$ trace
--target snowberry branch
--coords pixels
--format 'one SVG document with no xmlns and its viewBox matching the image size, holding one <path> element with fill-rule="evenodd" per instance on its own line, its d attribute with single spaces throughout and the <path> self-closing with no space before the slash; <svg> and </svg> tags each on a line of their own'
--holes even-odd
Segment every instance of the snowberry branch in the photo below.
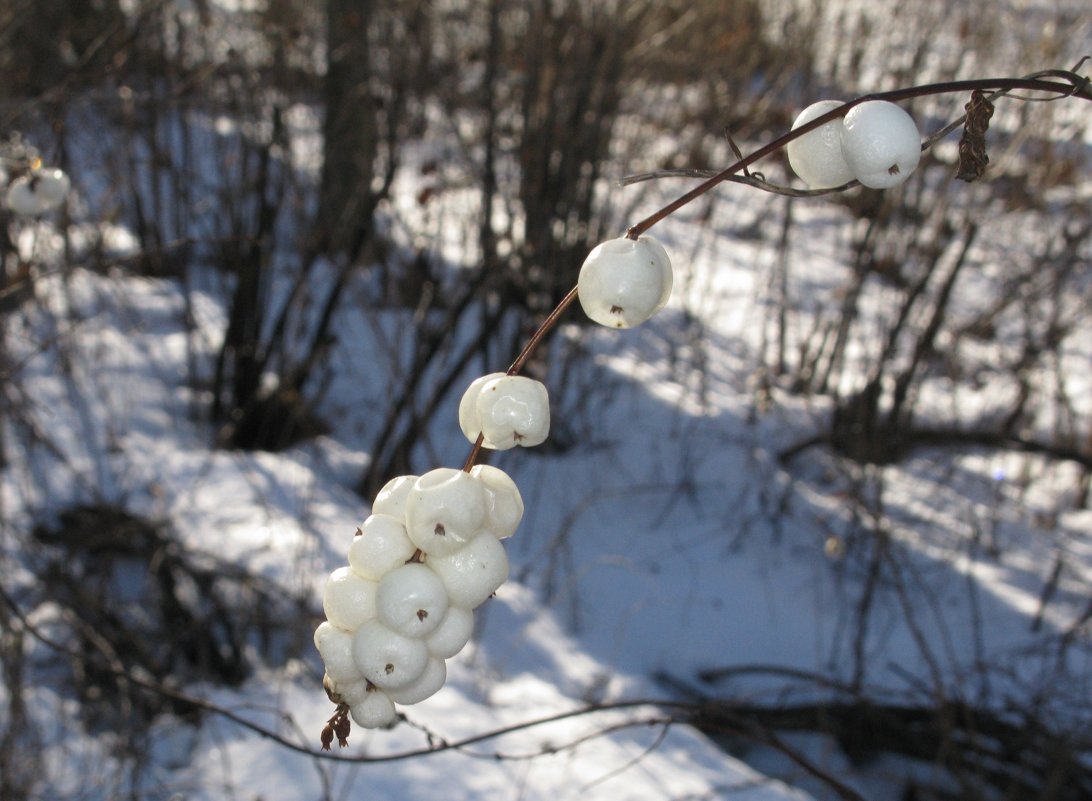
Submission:
<svg viewBox="0 0 1092 801">
<path fill-rule="evenodd" d="M 643 233 L 722 181 L 741 180 L 781 192 L 747 167 L 783 147 L 794 172 L 813 190 L 838 191 L 858 183 L 876 189 L 892 188 L 906 180 L 919 164 L 921 152 L 964 121 L 958 178 L 975 180 L 988 163 L 985 144 L 993 97 L 1019 90 L 1044 92 L 1054 99 L 1071 96 L 1092 100 L 1089 82 L 1074 72 L 1055 70 L 1030 76 L 935 83 L 860 97 L 847 103 L 823 99 L 803 110 L 789 131 L 745 157 L 729 138 L 737 161 L 630 228 L 625 236 L 601 242 L 586 257 L 576 285 L 544 319 L 507 371 L 482 375 L 469 384 L 458 405 L 459 426 L 472 446 L 461 470 L 447 468 L 393 478 L 379 491 L 348 552 L 348 565 L 331 572 L 322 594 L 326 619 L 315 632 L 315 644 L 325 664 L 324 685 L 337 708 L 320 737 L 327 750 L 335 737 L 345 745 L 351 719 L 364 728 L 383 728 L 401 719 L 395 705 L 417 704 L 440 690 L 447 678 L 446 662 L 463 648 L 473 632 L 473 611 L 492 596 L 508 577 L 510 567 L 501 541 L 514 535 L 525 510 L 516 482 L 494 466 L 475 464 L 482 451 L 536 446 L 548 438 L 551 404 L 544 384 L 519 374 L 570 306 L 578 300 L 588 318 L 608 328 L 623 329 L 643 324 L 665 306 L 672 292 L 673 273 L 668 253 L 656 239 Z M 923 142 L 915 121 L 895 101 L 952 92 L 972 92 L 964 117 Z M 625 708 L 610 704 L 574 714 Z"/>
<path fill-rule="evenodd" d="M 897 102 L 924 96 L 992 90 L 1007 92 L 1015 90 L 1051 92 L 1056 98 L 1075 97 L 1092 102 L 1092 90 L 1088 79 L 1069 71 L 1051 70 L 1036 74 L 1064 78 L 1068 83 L 1045 80 L 1036 77 L 979 79 L 934 83 L 866 95 L 850 100 L 783 135 L 724 169 L 628 229 L 626 237 L 635 239 L 661 221 L 724 181 L 758 161 L 770 155 L 803 135 L 845 115 L 854 107 L 869 101 Z"/>
<path fill-rule="evenodd" d="M 720 171 L 682 170 L 664 170 L 627 177 L 621 181 L 623 185 L 664 177 L 705 177 L 703 182 L 627 230 L 626 237 L 635 240 L 659 222 L 721 183 L 728 181 L 744 184 L 769 192 L 792 197 L 815 197 L 842 191 L 860 185 L 856 179 L 837 186 L 818 189 L 801 189 L 776 184 L 746 172 L 748 167 L 808 133 L 834 120 L 844 117 L 852 108 L 866 102 L 878 100 L 892 102 L 939 94 L 993 91 L 988 100 L 1019 90 L 1047 92 L 1053 96 L 1040 100 L 1056 100 L 1071 96 L 1092 102 L 1092 83 L 1075 71 L 1087 61 L 1085 56 L 1070 70 L 1044 70 L 1022 78 L 994 78 L 941 82 L 864 95 L 849 101 L 797 127 Z M 517 375 L 570 306 L 577 300 L 578 292 L 575 286 L 541 323 L 507 371 L 507 375 Z M 964 123 L 967 115 L 962 115 L 926 139 L 921 145 L 923 152 Z M 484 440 L 480 436 L 472 447 L 463 467 L 464 472 L 471 470 L 479 458 Z M 1036 98 L 1022 97 L 1026 102 Z"/>
</svg>

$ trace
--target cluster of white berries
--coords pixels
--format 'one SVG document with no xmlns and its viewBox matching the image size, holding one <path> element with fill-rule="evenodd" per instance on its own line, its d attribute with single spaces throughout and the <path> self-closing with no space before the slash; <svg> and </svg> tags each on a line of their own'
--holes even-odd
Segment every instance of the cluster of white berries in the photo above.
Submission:
<svg viewBox="0 0 1092 801">
<path fill-rule="evenodd" d="M 316 629 L 314 641 L 325 665 L 325 684 L 334 699 L 346 705 L 353 720 L 365 729 L 389 726 L 396 717 L 395 704 L 415 704 L 435 694 L 447 680 L 446 659 L 455 656 L 471 638 L 475 610 L 502 585 L 510 570 L 502 540 L 513 535 L 525 511 L 518 488 L 507 474 L 489 465 L 474 465 L 469 471 L 442 467 L 419 476 L 403 476 L 386 483 L 348 550 L 348 564 L 329 575 L 323 594 L 324 622 Z M 672 288 L 672 270 L 666 251 L 655 239 L 646 236 L 605 241 L 590 253 L 580 273 L 578 297 L 591 319 L 613 328 L 629 328 L 647 320 L 666 304 Z M 550 424 L 549 398 L 543 383 L 521 376 L 495 372 L 474 380 L 461 398 L 458 414 L 460 427 L 469 441 L 494 450 L 540 445 L 548 436 Z M 343 742 L 347 724 L 341 710 L 324 732 L 324 745 L 336 733 Z"/>
<path fill-rule="evenodd" d="M 395 720 L 395 704 L 416 704 L 437 692 L 447 680 L 446 659 L 455 656 L 471 638 L 474 622 L 473 612 L 501 586 L 508 576 L 509 564 L 501 540 L 513 536 L 525 509 L 515 482 L 499 468 L 481 464 L 465 470 L 439 468 L 418 476 L 402 476 L 389 481 L 376 497 L 371 514 L 359 528 L 348 552 L 348 565 L 332 572 L 323 591 L 323 607 L 327 619 L 315 631 L 315 643 L 325 664 L 327 687 L 335 698 L 347 705 L 353 720 L 364 728 L 380 728 Z M 549 401 L 544 385 L 530 379 L 496 372 L 475 380 L 465 392 L 459 408 L 460 425 L 469 440 L 497 450 L 542 443 L 549 431 Z"/>
<path fill-rule="evenodd" d="M 70 179 L 64 171 L 58 168 L 40 168 L 15 178 L 9 185 L 5 196 L 6 204 L 11 211 L 20 215 L 34 217 L 55 209 L 63 203 L 71 188 Z"/>
<path fill-rule="evenodd" d="M 833 120 L 788 143 L 786 150 L 791 168 L 810 188 L 820 189 L 840 186 L 854 179 L 864 186 L 881 189 L 897 186 L 906 180 L 918 165 L 921 149 L 919 132 L 911 116 L 900 107 L 887 101 L 866 101 L 851 108 L 844 117 Z M 809 106 L 795 119 L 793 130 L 844 104 L 835 100 L 823 100 Z"/>
<path fill-rule="evenodd" d="M 315 632 L 315 643 L 324 662 L 329 690 L 348 706 L 353 720 L 364 728 L 388 726 L 395 718 L 395 704 L 417 704 L 442 688 L 447 674 L 445 660 L 457 654 L 470 639 L 474 623 L 473 612 L 502 585 L 510 569 L 502 540 L 513 535 L 523 515 L 523 501 L 513 480 L 495 466 L 477 465 L 470 472 L 442 467 L 419 476 L 401 476 L 387 483 L 374 500 L 372 513 L 359 528 L 348 552 L 348 565 L 332 572 L 322 593 L 326 619 Z"/>
</svg>

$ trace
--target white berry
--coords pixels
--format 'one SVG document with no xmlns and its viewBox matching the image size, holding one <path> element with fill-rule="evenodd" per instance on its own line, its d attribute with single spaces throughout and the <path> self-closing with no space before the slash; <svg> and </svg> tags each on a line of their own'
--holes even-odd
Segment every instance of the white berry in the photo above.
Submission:
<svg viewBox="0 0 1092 801">
<path fill-rule="evenodd" d="M 547 438 L 550 424 L 550 410 L 547 390 L 541 382 L 522 376 L 502 375 L 482 385 L 475 405 L 484 447 L 497 450 L 504 450 L 517 446 L 531 447 L 542 443 Z M 478 437 L 475 432 L 472 442 Z"/>
<path fill-rule="evenodd" d="M 447 674 L 446 665 L 443 659 L 433 657 L 429 659 L 421 677 L 405 687 L 386 691 L 391 700 L 396 703 L 407 705 L 416 704 L 430 697 L 442 688 L 446 680 Z"/>
<path fill-rule="evenodd" d="M 406 529 L 401 520 L 385 514 L 372 514 L 364 521 L 349 547 L 348 560 L 353 571 L 362 577 L 377 581 L 390 571 L 406 563 L 414 554 L 416 547 L 409 538 Z"/>
<path fill-rule="evenodd" d="M 351 707 L 359 703 L 364 700 L 369 692 L 375 690 L 368 690 L 371 686 L 368 681 L 361 676 L 358 680 L 349 682 L 335 682 L 331 679 L 332 688 L 333 692 L 339 696 L 341 701 L 347 704 Z"/>
<path fill-rule="evenodd" d="M 427 649 L 432 656 L 442 659 L 453 657 L 460 652 L 470 639 L 473 633 L 474 623 L 474 615 L 470 609 L 457 606 L 449 606 L 447 612 L 440 624 L 425 640 Z"/>
<path fill-rule="evenodd" d="M 314 642 L 324 663 L 326 673 L 335 684 L 343 682 L 350 683 L 363 680 L 363 676 L 356 663 L 353 650 L 354 638 L 352 633 L 338 628 L 328 622 L 322 622 L 315 631 Z"/>
<path fill-rule="evenodd" d="M 848 165 L 862 185 L 879 189 L 895 187 L 905 181 L 918 165 L 921 152 L 919 131 L 910 115 L 898 105 L 884 101 L 867 101 L 852 108 L 845 116 L 841 135 L 842 151 Z"/>
<path fill-rule="evenodd" d="M 471 469 L 470 474 L 482 483 L 486 491 L 486 516 L 485 527 L 499 539 L 508 538 L 514 534 L 522 518 L 524 511 L 524 504 L 516 483 L 503 471 L 491 465 L 479 464 Z"/>
<path fill-rule="evenodd" d="M 6 203 L 10 210 L 16 214 L 24 216 L 36 216 L 44 210 L 39 197 L 34 190 L 31 180 L 28 176 L 20 176 L 11 182 L 6 193 Z"/>
<path fill-rule="evenodd" d="M 484 532 L 465 547 L 449 555 L 430 559 L 426 563 L 441 579 L 447 591 L 452 605 L 472 609 L 476 608 L 493 594 L 508 578 L 509 566 L 504 547 L 497 538 L 488 532 Z"/>
<path fill-rule="evenodd" d="M 405 502 L 411 489 L 418 476 L 414 475 L 404 475 L 390 480 L 378 492 L 372 506 L 372 514 L 381 514 L 390 516 L 400 520 L 404 518 L 405 510 Z"/>
<path fill-rule="evenodd" d="M 381 689 L 395 689 L 407 686 L 422 675 L 429 657 L 427 649 L 422 640 L 409 638 L 395 632 L 378 620 L 372 620 L 363 624 L 353 637 L 353 655 L 358 669 L 363 676 Z"/>
<path fill-rule="evenodd" d="M 643 236 L 636 240 L 621 238 L 605 241 L 594 248 L 583 263 L 578 280 L 578 296 L 585 313 L 594 321 L 611 328 L 629 328 L 646 321 L 665 305 L 670 295 L 673 280 L 669 257 L 659 242 L 649 236 Z"/>
<path fill-rule="evenodd" d="M 36 172 L 32 180 L 42 210 L 50 210 L 59 206 L 64 202 L 71 188 L 71 181 L 64 171 L 58 168 L 46 168 Z"/>
<path fill-rule="evenodd" d="M 360 577 L 350 568 L 346 566 L 333 571 L 325 585 L 323 593 L 323 608 L 329 622 L 342 629 L 353 631 L 367 620 L 376 617 L 377 583 Z"/>
<path fill-rule="evenodd" d="M 374 688 L 367 692 L 366 696 L 355 704 L 350 704 L 350 714 L 354 722 L 363 728 L 373 729 L 386 727 L 393 723 L 396 717 L 395 707 L 391 699 L 381 690 Z"/>
<path fill-rule="evenodd" d="M 463 471 L 452 468 L 437 468 L 423 475 L 415 482 L 406 504 L 407 533 L 412 542 L 426 554 L 439 556 L 453 553 L 470 541 L 480 530 L 485 519 L 486 505 L 485 490 L 479 481 Z"/>
<path fill-rule="evenodd" d="M 495 372 L 475 379 L 469 386 L 461 398 L 458 411 L 459 425 L 465 436 L 473 443 L 477 441 L 478 436 L 482 433 L 480 418 L 476 404 L 482 388 L 491 381 L 506 376 L 504 372 Z"/>
<path fill-rule="evenodd" d="M 392 630 L 409 637 L 418 638 L 428 635 L 440 625 L 448 608 L 449 602 L 447 593 L 442 582 L 435 573 L 423 564 L 411 563 L 397 568 L 389 573 L 379 582 L 376 603 L 379 619 Z"/>
<path fill-rule="evenodd" d="M 810 188 L 819 189 L 841 186 L 854 178 L 854 172 L 849 166 L 843 153 L 841 140 L 842 120 L 837 118 L 789 142 L 786 149 L 791 168 Z M 821 100 L 807 107 L 798 116 L 792 125 L 793 130 L 842 105 L 840 100 Z"/>
</svg>

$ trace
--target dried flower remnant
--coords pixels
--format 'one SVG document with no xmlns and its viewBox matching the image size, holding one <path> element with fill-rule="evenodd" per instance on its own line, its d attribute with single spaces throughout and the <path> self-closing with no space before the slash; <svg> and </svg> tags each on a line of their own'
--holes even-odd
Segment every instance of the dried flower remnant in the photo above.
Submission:
<svg viewBox="0 0 1092 801">
<path fill-rule="evenodd" d="M 956 178 L 968 182 L 973 182 L 982 176 L 990 159 L 986 152 L 985 136 L 995 107 L 984 95 L 982 91 L 975 89 L 972 93 L 970 101 L 965 105 L 966 115 L 963 131 L 958 147 L 959 160 Z"/>
</svg>

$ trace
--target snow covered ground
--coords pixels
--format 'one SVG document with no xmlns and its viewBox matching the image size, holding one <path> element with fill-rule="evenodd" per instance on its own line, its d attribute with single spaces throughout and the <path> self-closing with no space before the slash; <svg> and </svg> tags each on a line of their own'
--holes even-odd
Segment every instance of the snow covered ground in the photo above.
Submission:
<svg viewBox="0 0 1092 801">
<path fill-rule="evenodd" d="M 509 546 L 513 577 L 483 609 L 473 645 L 449 663 L 448 685 L 389 731 L 353 731 L 348 749 L 317 755 L 318 733 L 333 710 L 321 689 L 322 666 L 305 633 L 320 621 L 322 582 L 339 565 L 369 505 L 351 490 L 369 461 L 363 445 L 402 364 L 386 355 L 413 315 L 405 310 L 341 308 L 320 411 L 331 432 L 275 455 L 211 449 L 214 433 L 198 412 L 207 399 L 190 377 L 208 378 L 229 314 L 215 278 L 192 284 L 71 268 L 100 236 L 116 260 L 135 254 L 135 236 L 122 225 L 72 229 L 66 242 L 56 220 L 10 222 L 23 257 L 36 265 L 33 297 L 3 315 L 7 403 L 19 410 L 4 433 L 19 449 L 0 475 L 0 567 L 6 596 L 32 600 L 43 551 L 27 548 L 32 526 L 77 503 L 105 503 L 169 525 L 183 548 L 238 567 L 303 605 L 289 653 L 260 666 L 238 687 L 199 683 L 179 688 L 282 738 L 277 740 L 216 711 L 193 723 L 165 714 L 150 729 L 148 762 L 132 767 L 118 756 L 118 732 L 85 732 L 71 688 L 46 671 L 24 685 L 27 742 L 46 762 L 33 791 L 42 798 L 337 799 L 733 799 L 764 801 L 831 797 L 832 789 L 773 748 L 737 739 L 731 753 L 692 727 L 671 721 L 671 701 L 690 700 L 685 688 L 742 704 L 812 703 L 862 696 L 876 702 L 962 701 L 1019 721 L 1028 708 L 1065 731 L 1088 729 L 1092 679 L 1087 609 L 1092 577 L 1092 512 L 1071 503 L 1081 473 L 1071 462 L 999 449 L 919 449 L 895 466 L 862 468 L 816 446 L 783 463 L 776 455 L 824 430 L 831 401 L 760 380 L 771 331 L 772 284 L 784 199 L 724 185 L 708 209 L 683 211 L 654 230 L 676 260 L 676 291 L 667 309 L 647 326 L 621 333 L 565 323 L 552 347 L 569 374 L 553 410 L 576 433 L 576 447 L 562 453 L 505 452 L 492 461 L 516 478 L 528 510 Z M 813 320 L 840 296 L 851 274 L 845 251 L 859 221 L 828 200 L 795 202 L 789 276 L 795 341 L 807 340 Z M 784 737 L 810 765 L 876 801 L 900 799 L 907 776 L 947 781 L 931 766 L 885 756 L 852 763 L 830 738 L 799 734 Z M 984 288 L 1014 248 L 1035 249 L 1020 233 L 1053 225 L 1030 214 L 994 214 L 974 253 Z M 1088 379 L 1092 318 L 1086 314 L 1058 368 L 1062 387 L 1086 424 L 1092 416 Z M 977 393 L 948 394 L 942 378 L 928 384 L 925 408 L 974 417 L 1012 389 L 987 375 Z M 437 413 L 429 446 L 436 466 L 461 464 L 469 447 L 458 432 L 455 392 Z M 314 120 L 302 109 L 297 164 L 314 163 Z M 891 310 L 881 290 L 866 297 L 863 318 L 880 326 Z M 61 624 L 56 607 L 23 608 L 36 632 Z M 409 170 L 391 206 L 410 215 L 418 189 Z M 644 197 L 640 213 L 673 196 L 681 184 L 662 181 Z M 77 208 L 94 193 L 96 178 L 76 175 Z M 31 664 L 46 664 L 50 646 L 27 636 Z M 406 221 L 409 229 L 434 233 L 449 216 Z M 850 361 L 864 370 L 875 344 L 865 336 Z M 977 195 L 958 187 L 955 216 L 975 207 Z M 1002 344 L 986 344 L 976 363 L 988 363 Z M 437 248 L 458 264 L 458 239 Z"/>
</svg>

